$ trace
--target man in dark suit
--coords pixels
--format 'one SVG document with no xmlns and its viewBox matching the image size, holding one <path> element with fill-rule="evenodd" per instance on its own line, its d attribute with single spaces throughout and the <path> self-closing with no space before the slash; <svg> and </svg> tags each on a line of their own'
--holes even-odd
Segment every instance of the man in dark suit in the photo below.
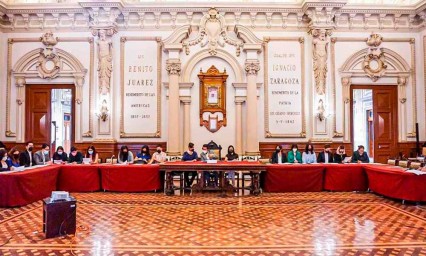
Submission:
<svg viewBox="0 0 426 256">
<path fill-rule="evenodd" d="M 317 163 L 333 163 L 333 155 L 331 151 L 331 148 L 329 144 L 327 144 L 324 146 L 324 150 L 318 154 Z"/>
<path fill-rule="evenodd" d="M 358 148 L 358 150 L 353 153 L 352 159 L 352 163 L 369 163 L 369 157 L 363 145 L 359 145 Z"/>
<path fill-rule="evenodd" d="M 34 145 L 33 142 L 29 141 L 26 144 L 26 150 L 20 153 L 19 161 L 21 166 L 29 167 L 35 165 L 35 161 L 33 151 L 32 153 Z"/>
</svg>

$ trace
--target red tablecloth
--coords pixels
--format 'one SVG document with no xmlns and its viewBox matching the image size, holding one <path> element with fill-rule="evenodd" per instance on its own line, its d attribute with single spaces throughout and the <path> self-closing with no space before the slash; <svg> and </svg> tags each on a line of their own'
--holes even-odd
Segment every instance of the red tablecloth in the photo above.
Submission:
<svg viewBox="0 0 426 256">
<path fill-rule="evenodd" d="M 42 199 L 51 195 L 52 191 L 56 190 L 57 178 L 61 166 L 47 166 L 35 169 L 22 171 L 23 172 L 5 173 L 0 173 L 0 207 L 9 207 L 22 206 Z"/>
<path fill-rule="evenodd" d="M 403 170 L 386 166 L 366 166 L 365 168 L 369 182 L 369 188 L 375 193 L 392 198 L 413 201 L 426 201 L 426 175 L 417 175 L 410 173 L 408 173 Z"/>
<path fill-rule="evenodd" d="M 368 188 L 368 183 L 367 176 L 364 169 L 365 165 L 359 164 L 325 164 L 324 187 L 325 190 L 336 191 L 366 191 Z"/>
<path fill-rule="evenodd" d="M 323 190 L 323 186 L 324 166 L 318 164 L 312 165 L 277 165 L 268 165 L 265 177 L 264 190 L 268 192 L 314 192 Z"/>
<path fill-rule="evenodd" d="M 159 165 L 101 165 L 100 168 L 102 189 L 107 191 L 126 192 L 140 192 L 151 191 L 156 190 L 161 188 L 160 180 Z"/>
<path fill-rule="evenodd" d="M 62 165 L 58 177 L 58 183 L 57 181 L 58 190 L 61 190 L 71 192 L 86 192 L 99 191 L 101 188 L 100 182 L 99 165 Z"/>
</svg>

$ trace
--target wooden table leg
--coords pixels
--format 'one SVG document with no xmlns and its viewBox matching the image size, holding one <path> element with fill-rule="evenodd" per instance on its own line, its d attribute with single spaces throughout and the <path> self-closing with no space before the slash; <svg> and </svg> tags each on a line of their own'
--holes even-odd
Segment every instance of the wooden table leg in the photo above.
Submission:
<svg viewBox="0 0 426 256">
<path fill-rule="evenodd" d="M 175 195 L 174 194 L 173 183 L 173 179 L 172 172 L 170 171 L 166 171 L 166 179 L 165 194 L 169 196 Z"/>
</svg>

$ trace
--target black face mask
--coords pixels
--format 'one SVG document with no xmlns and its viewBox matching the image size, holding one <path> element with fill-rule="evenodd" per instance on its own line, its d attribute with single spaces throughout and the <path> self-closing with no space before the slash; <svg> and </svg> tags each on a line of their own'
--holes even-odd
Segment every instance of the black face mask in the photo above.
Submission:
<svg viewBox="0 0 426 256">
<path fill-rule="evenodd" d="M 157 153 L 161 153 L 161 150 L 157 150 Z"/>
<path fill-rule="evenodd" d="M 279 151 L 280 153 L 280 149 L 276 149 L 277 154 Z"/>
<path fill-rule="evenodd" d="M 32 152 L 33 151 L 33 147 L 29 147 L 28 150 L 28 151 Z"/>
<path fill-rule="evenodd" d="M 191 149 L 188 150 L 192 152 L 195 150 L 191 148 Z"/>
<path fill-rule="evenodd" d="M 15 160 L 19 159 L 19 154 L 14 154 L 13 156 Z"/>
</svg>

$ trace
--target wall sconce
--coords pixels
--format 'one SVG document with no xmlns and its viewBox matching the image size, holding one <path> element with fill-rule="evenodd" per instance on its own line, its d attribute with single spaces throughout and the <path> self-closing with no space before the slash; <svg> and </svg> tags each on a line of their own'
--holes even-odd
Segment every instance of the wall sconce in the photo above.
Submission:
<svg viewBox="0 0 426 256">
<path fill-rule="evenodd" d="M 317 115 L 316 115 L 321 122 L 326 118 L 325 114 L 325 110 L 324 103 L 322 99 L 320 99 L 318 103 L 317 111 Z"/>
<path fill-rule="evenodd" d="M 99 113 L 96 114 L 98 118 L 104 122 L 108 119 L 108 105 L 106 100 L 104 99 L 102 102 L 101 108 Z"/>
</svg>

